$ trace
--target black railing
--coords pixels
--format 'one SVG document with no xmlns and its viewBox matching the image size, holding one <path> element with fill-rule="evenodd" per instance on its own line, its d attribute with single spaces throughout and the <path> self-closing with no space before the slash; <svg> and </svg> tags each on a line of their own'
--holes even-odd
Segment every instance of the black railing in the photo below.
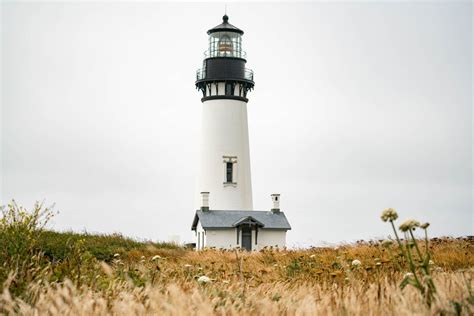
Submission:
<svg viewBox="0 0 474 316">
<path fill-rule="evenodd" d="M 254 74 L 252 70 L 250 69 L 245 68 L 244 71 L 244 77 L 243 79 L 251 81 L 254 81 Z M 196 80 L 201 80 L 206 79 L 206 69 L 198 69 L 196 73 Z M 233 79 L 237 79 L 235 78 L 230 78 Z"/>
</svg>

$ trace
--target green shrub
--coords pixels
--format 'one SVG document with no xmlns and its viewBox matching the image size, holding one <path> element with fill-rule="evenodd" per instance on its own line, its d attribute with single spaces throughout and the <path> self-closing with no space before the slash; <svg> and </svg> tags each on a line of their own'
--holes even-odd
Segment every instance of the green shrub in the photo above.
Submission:
<svg viewBox="0 0 474 316">
<path fill-rule="evenodd" d="M 33 269 L 34 266 L 41 266 L 43 259 L 41 251 L 38 248 L 38 241 L 41 237 L 44 228 L 53 215 L 52 207 L 44 207 L 43 203 L 36 202 L 30 213 L 13 201 L 6 206 L 1 207 L 0 232 L 0 262 L 2 263 L 0 267 L 0 282 L 3 284 L 10 274 L 14 280 L 10 290 L 14 294 L 21 293 L 29 282 L 41 278 L 44 271 L 40 269 Z"/>
</svg>

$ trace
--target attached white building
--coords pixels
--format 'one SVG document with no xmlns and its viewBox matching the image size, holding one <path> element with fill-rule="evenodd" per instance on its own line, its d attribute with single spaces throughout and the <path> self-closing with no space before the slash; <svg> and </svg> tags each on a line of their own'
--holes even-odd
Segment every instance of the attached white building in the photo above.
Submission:
<svg viewBox="0 0 474 316">
<path fill-rule="evenodd" d="M 202 68 L 197 71 L 196 87 L 202 92 L 201 149 L 200 165 L 195 198 L 197 210 L 195 214 L 192 226 L 196 236 L 196 250 L 206 247 L 227 248 L 241 247 L 250 250 L 258 250 L 266 246 L 282 247 L 286 246 L 286 232 L 291 228 L 284 214 L 279 209 L 279 194 L 272 194 L 274 206 L 271 211 L 254 211 L 253 207 L 247 113 L 247 93 L 254 88 L 254 78 L 252 70 L 245 68 L 246 54 L 242 49 L 242 36 L 244 32 L 228 22 L 228 16 L 224 14 L 223 23 L 209 30 L 209 48 L 206 52 Z M 212 210 L 209 209 L 209 193 L 212 198 Z"/>
</svg>

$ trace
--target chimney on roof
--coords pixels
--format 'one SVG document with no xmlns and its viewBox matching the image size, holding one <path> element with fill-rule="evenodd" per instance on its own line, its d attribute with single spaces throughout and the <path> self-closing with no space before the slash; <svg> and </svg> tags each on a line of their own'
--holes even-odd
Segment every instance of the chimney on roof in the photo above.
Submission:
<svg viewBox="0 0 474 316">
<path fill-rule="evenodd" d="M 272 210 L 271 208 L 272 213 L 279 213 L 280 211 L 280 194 L 271 194 L 271 198 L 272 198 L 273 205 Z"/>
<path fill-rule="evenodd" d="M 202 201 L 201 206 L 201 211 L 206 212 L 204 211 L 209 211 L 209 192 L 201 192 Z"/>
</svg>

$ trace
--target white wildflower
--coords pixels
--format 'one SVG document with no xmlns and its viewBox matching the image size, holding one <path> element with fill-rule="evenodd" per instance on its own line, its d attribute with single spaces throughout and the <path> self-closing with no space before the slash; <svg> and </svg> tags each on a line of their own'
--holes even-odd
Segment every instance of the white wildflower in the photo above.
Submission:
<svg viewBox="0 0 474 316">
<path fill-rule="evenodd" d="M 310 258 L 315 258 L 316 256 L 317 255 L 314 254 L 310 255 Z"/>
<path fill-rule="evenodd" d="M 352 266 L 360 266 L 361 265 L 361 261 L 357 259 L 354 259 L 352 262 Z"/>
<path fill-rule="evenodd" d="M 434 265 L 435 264 L 433 260 L 429 260 L 429 265 Z"/>
<path fill-rule="evenodd" d="M 412 219 L 408 219 L 410 220 L 407 220 L 400 225 L 399 228 L 402 232 L 406 232 L 410 230 L 420 226 L 420 223 L 417 221 Z"/>
<path fill-rule="evenodd" d="M 184 267 L 187 268 L 187 269 L 192 267 L 193 266 L 189 264 L 185 264 Z"/>
<path fill-rule="evenodd" d="M 120 254 L 119 253 L 115 253 L 113 256 L 116 258 L 120 256 Z"/>
<path fill-rule="evenodd" d="M 393 221 L 397 219 L 398 218 L 398 214 L 397 213 L 394 209 L 390 208 L 386 208 L 382 213 L 381 217 L 382 221 L 386 222 L 389 221 Z"/>
<path fill-rule="evenodd" d="M 155 261 L 162 258 L 160 257 L 162 256 L 156 255 L 152 257 L 151 260 L 151 261 Z"/>
<path fill-rule="evenodd" d="M 410 278 L 414 276 L 414 274 L 410 272 L 407 272 L 404 276 L 404 278 Z"/>
<path fill-rule="evenodd" d="M 202 276 L 200 276 L 197 281 L 198 283 L 203 284 L 210 283 L 211 281 L 212 280 L 208 277 L 204 275 Z"/>
</svg>

